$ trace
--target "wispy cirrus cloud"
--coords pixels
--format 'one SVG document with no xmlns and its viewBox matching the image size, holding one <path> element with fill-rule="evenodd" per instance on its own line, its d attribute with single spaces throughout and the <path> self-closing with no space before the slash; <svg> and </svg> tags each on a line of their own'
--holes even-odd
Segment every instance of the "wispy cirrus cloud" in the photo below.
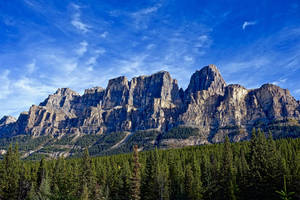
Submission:
<svg viewBox="0 0 300 200">
<path fill-rule="evenodd" d="M 10 72 L 9 70 L 5 70 L 1 72 L 0 79 L 0 88 L 1 92 L 0 95 L 0 99 L 4 99 L 8 97 L 7 96 L 12 92 L 10 89 L 10 80 L 8 76 L 9 76 Z"/>
<path fill-rule="evenodd" d="M 143 15 L 148 15 L 155 12 L 163 5 L 159 4 L 156 4 L 158 5 L 155 5 L 151 7 L 145 8 L 132 13 L 131 15 L 136 17 L 145 16 Z"/>
<path fill-rule="evenodd" d="M 148 27 L 148 23 L 150 19 L 149 18 L 157 12 L 162 6 L 162 4 L 157 4 L 151 7 L 144 8 L 134 12 L 128 13 L 129 15 L 134 21 L 135 28 L 140 29 L 147 29 Z"/>
<path fill-rule="evenodd" d="M 87 51 L 88 43 L 89 42 L 83 41 L 81 43 L 80 41 L 80 46 L 76 51 L 77 55 L 81 56 Z"/>
<path fill-rule="evenodd" d="M 225 79 L 230 83 L 238 83 L 248 88 L 260 87 L 263 83 L 272 83 L 284 88 L 289 88 L 293 95 L 299 96 L 296 85 L 300 83 L 297 75 L 300 71 L 300 54 L 298 50 L 300 47 L 300 39 L 299 41 L 300 32 L 298 28 L 290 27 L 286 27 L 276 32 L 271 35 L 261 38 L 244 48 L 242 54 L 227 55 L 228 58 L 224 58 L 218 62 Z M 293 46 L 288 48 L 285 47 L 288 42 L 293 41 Z"/>
<path fill-rule="evenodd" d="M 36 68 L 36 61 L 34 58 L 31 63 L 30 61 L 29 65 L 28 63 L 26 66 L 28 73 L 30 74 L 34 72 L 35 72 Z"/>
<path fill-rule="evenodd" d="M 108 36 L 108 32 L 106 31 L 101 34 L 100 35 L 101 38 L 106 38 Z"/>
<path fill-rule="evenodd" d="M 255 21 L 244 21 L 243 26 L 242 24 L 242 29 L 244 30 L 247 28 L 245 27 L 256 25 L 257 22 Z"/>
<path fill-rule="evenodd" d="M 81 18 L 81 10 L 80 12 L 81 7 L 79 5 L 75 4 L 71 4 L 71 5 L 73 8 L 75 12 L 72 17 L 71 24 L 77 29 L 83 33 L 87 33 L 90 30 L 91 26 L 83 22 Z"/>
</svg>

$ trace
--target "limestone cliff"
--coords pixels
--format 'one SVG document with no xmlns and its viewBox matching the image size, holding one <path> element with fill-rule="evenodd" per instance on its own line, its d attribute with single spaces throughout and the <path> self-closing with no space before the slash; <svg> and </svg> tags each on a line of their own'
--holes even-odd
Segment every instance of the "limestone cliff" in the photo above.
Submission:
<svg viewBox="0 0 300 200">
<path fill-rule="evenodd" d="M 300 117 L 300 102 L 295 100 L 287 90 L 271 84 L 266 84 L 257 89 L 249 90 L 240 85 L 227 85 L 215 65 L 209 65 L 195 72 L 192 76 L 188 87 L 185 91 L 179 88 L 176 80 L 172 79 L 168 72 L 162 71 L 149 76 L 140 76 L 129 80 L 124 76 L 109 80 L 106 89 L 99 87 L 88 89 L 81 95 L 67 88 L 59 89 L 37 106 L 33 105 L 28 112 L 22 112 L 17 120 L 11 117 L 3 117 L 0 121 L 0 137 L 14 136 L 23 134 L 35 137 L 48 135 L 56 138 L 60 138 L 66 135 L 95 135 L 108 134 L 114 132 L 128 132 L 132 133 L 142 130 L 154 130 L 161 133 L 156 142 L 168 144 L 176 138 L 163 138 L 164 134 L 173 128 L 181 126 L 197 128 L 201 137 L 193 136 L 181 144 L 198 144 L 223 141 L 225 135 L 229 135 L 233 141 L 240 141 L 248 138 L 252 128 L 260 124 L 267 124 L 279 121 L 293 120 L 299 123 Z"/>
</svg>

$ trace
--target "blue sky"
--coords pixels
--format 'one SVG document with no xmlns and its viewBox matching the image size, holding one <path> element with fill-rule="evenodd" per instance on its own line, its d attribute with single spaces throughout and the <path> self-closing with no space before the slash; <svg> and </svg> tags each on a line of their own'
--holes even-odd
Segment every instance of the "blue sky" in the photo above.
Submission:
<svg viewBox="0 0 300 200">
<path fill-rule="evenodd" d="M 171 0 L 152 1 L 120 0 L 93 0 L 71 1 L 53 0 L 49 1 L 39 0 L 0 0 L 0 117 L 4 115 L 11 115 L 18 116 L 20 112 L 27 110 L 33 104 L 37 104 L 61 87 L 68 87 L 80 93 L 85 89 L 95 86 L 106 87 L 108 79 L 122 75 L 131 78 L 138 75 L 150 74 L 162 70 L 167 70 L 178 80 L 180 87 L 186 88 L 193 72 L 209 64 L 216 64 L 227 83 L 237 83 L 249 88 L 254 88 L 266 83 L 274 83 L 284 88 L 288 88 L 296 98 L 300 100 L 300 1 L 268 0 L 251 1 Z"/>
</svg>

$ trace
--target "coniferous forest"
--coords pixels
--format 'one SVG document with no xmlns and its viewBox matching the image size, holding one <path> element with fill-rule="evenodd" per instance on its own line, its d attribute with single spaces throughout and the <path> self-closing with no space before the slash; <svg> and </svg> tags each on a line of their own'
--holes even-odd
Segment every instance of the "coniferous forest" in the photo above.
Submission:
<svg viewBox="0 0 300 200">
<path fill-rule="evenodd" d="M 259 200 L 294 199 L 300 199 L 300 139 L 285 139 L 273 140 L 272 136 L 267 136 L 259 130 L 253 131 L 251 140 L 232 144 L 227 137 L 225 143 L 175 149 L 138 152 L 138 147 L 134 145 L 132 154 L 123 154 L 111 156 L 95 157 L 90 157 L 87 149 L 80 158 L 59 159 L 34 161 L 21 161 L 18 151 L 18 144 L 11 145 L 0 164 L 0 200 L 71 200 L 80 199 L 85 200 L 89 199 L 94 200 L 106 199 L 115 200 L 193 200 L 206 199 L 210 200 L 227 199 Z"/>
</svg>

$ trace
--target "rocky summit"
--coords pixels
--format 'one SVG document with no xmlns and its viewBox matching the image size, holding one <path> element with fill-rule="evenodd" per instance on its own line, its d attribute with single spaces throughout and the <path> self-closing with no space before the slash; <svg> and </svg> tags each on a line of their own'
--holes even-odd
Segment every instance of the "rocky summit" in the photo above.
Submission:
<svg viewBox="0 0 300 200">
<path fill-rule="evenodd" d="M 38 105 L 33 105 L 28 112 L 21 113 L 18 119 L 8 116 L 3 117 L 0 121 L 0 139 L 7 141 L 19 141 L 20 145 L 24 144 L 24 156 L 41 153 L 51 156 L 63 155 L 67 156 L 75 154 L 87 145 L 92 153 L 99 154 L 112 152 L 128 152 L 132 143 L 138 143 L 141 149 L 150 149 L 156 147 L 164 148 L 222 142 L 227 134 L 232 141 L 239 141 L 249 139 L 252 128 L 260 128 L 266 132 L 270 131 L 274 137 L 300 137 L 300 103 L 293 98 L 288 90 L 271 84 L 266 84 L 256 89 L 247 89 L 241 85 L 233 84 L 227 85 L 216 66 L 208 65 L 192 75 L 187 90 L 180 89 L 176 80 L 172 78 L 168 72 L 161 71 L 149 76 L 140 76 L 129 80 L 123 76 L 109 80 L 106 88 L 97 87 L 85 90 L 83 96 L 68 88 L 60 88 Z M 2 141 L 2 146 L 6 143 Z"/>
</svg>

